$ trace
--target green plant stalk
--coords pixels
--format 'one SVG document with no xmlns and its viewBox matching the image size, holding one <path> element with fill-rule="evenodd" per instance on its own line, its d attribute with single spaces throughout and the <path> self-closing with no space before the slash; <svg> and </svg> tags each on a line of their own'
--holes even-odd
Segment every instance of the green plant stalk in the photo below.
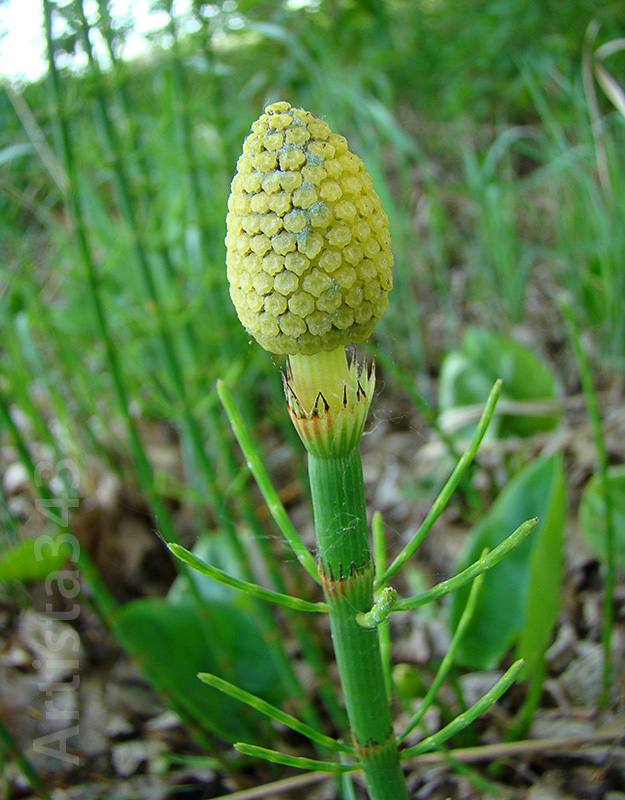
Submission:
<svg viewBox="0 0 625 800">
<path fill-rule="evenodd" d="M 186 76 L 186 72 L 180 45 L 180 32 L 171 4 L 168 9 L 169 19 L 167 29 L 172 39 L 171 58 L 170 62 L 171 70 L 172 105 L 173 118 L 177 121 L 181 139 L 181 148 L 184 161 L 184 174 L 186 178 L 188 218 L 199 234 L 198 252 L 201 262 L 194 264 L 196 277 L 214 258 L 208 247 L 210 241 L 216 238 L 209 224 L 213 216 L 207 206 L 206 199 L 206 192 L 202 187 L 199 177 L 201 173 L 198 155 L 193 133 L 193 122 L 188 110 L 186 100 L 192 96 Z M 225 353 L 232 353 L 232 338 L 227 334 L 229 321 L 225 312 L 221 287 L 216 278 L 216 273 L 212 273 L 210 291 L 206 294 L 214 327 L 219 331 L 218 338 Z"/>
<path fill-rule="evenodd" d="M 149 234 L 154 238 L 156 250 L 160 257 L 170 288 L 177 285 L 177 271 L 164 235 L 165 221 L 161 218 L 156 187 L 141 138 L 137 115 L 130 112 L 132 104 L 124 82 L 121 78 L 121 66 L 114 44 L 114 36 L 109 11 L 105 4 L 100 4 L 101 19 L 97 29 L 102 35 L 106 43 L 108 54 L 116 74 L 115 95 L 119 102 L 119 111 L 128 128 L 129 149 L 132 154 L 141 184 L 141 192 L 133 192 L 134 202 L 142 204 L 144 218 L 148 217 L 147 210 L 156 219 Z M 100 94 L 102 77 L 93 54 L 90 37 L 90 26 L 84 12 L 83 3 L 79 2 L 76 7 L 79 15 L 83 41 L 92 69 L 99 76 L 94 88 Z M 196 360 L 199 348 L 191 319 L 181 329 L 187 348 Z M 183 302 L 182 298 L 177 302 Z"/>
<path fill-rule="evenodd" d="M 119 135 L 110 117 L 103 94 L 98 91 L 95 96 L 101 125 L 107 143 L 111 151 L 113 172 L 123 214 L 132 236 L 136 261 L 146 294 L 153 306 L 165 365 L 181 407 L 183 428 L 192 447 L 194 458 L 205 480 L 209 502 L 213 509 L 220 508 L 222 521 L 234 552 L 246 578 L 251 579 L 252 575 L 230 511 L 223 506 L 213 467 L 204 447 L 202 431 L 191 410 L 191 405 L 184 377 L 184 372 L 176 345 L 176 340 L 171 329 L 144 244 L 142 227 L 139 222 Z M 257 610 L 271 654 L 285 684 L 293 693 L 306 697 L 304 692 L 285 652 L 273 618 L 263 605 L 259 603 Z M 76 0 L 74 6 L 82 22 L 81 30 L 85 47 L 93 74 L 99 77 L 100 73 L 89 43 L 87 32 L 88 27 L 82 7 L 82 0 Z"/>
<path fill-rule="evenodd" d="M 378 511 L 373 513 L 372 522 L 372 531 L 373 553 L 376 573 L 376 577 L 384 572 L 387 565 L 384 521 L 381 513 Z M 386 691 L 390 701 L 392 685 L 390 628 L 388 620 L 386 620 L 378 626 L 378 630 Z"/>
<path fill-rule="evenodd" d="M 616 570 L 615 555 L 615 537 L 613 509 L 608 476 L 608 456 L 602 429 L 601 417 L 596 393 L 588 360 L 584 351 L 571 306 L 563 300 L 560 305 L 568 327 L 571 341 L 578 367 L 583 391 L 592 428 L 598 464 L 598 471 L 605 507 L 605 551 L 606 555 L 602 607 L 602 629 L 601 634 L 604 656 L 600 705 L 605 706 L 608 701 L 612 670 L 612 661 L 611 644 L 614 622 Z"/>
<path fill-rule="evenodd" d="M 79 257 L 85 268 L 89 295 L 98 331 L 103 342 L 117 400 L 128 432 L 140 482 L 148 496 L 152 512 L 165 536 L 171 541 L 178 539 L 167 508 L 156 491 L 152 468 L 147 457 L 131 412 L 119 357 L 109 330 L 107 318 L 99 289 L 99 282 L 95 263 L 88 239 L 86 226 L 80 202 L 72 138 L 62 99 L 60 80 L 55 59 L 56 46 L 52 33 L 52 9 L 49 0 L 43 0 L 44 24 L 53 97 L 57 110 L 62 151 L 68 174 L 67 201 L 74 226 Z M 104 617 L 120 635 L 114 617 L 114 603 L 85 553 L 81 550 L 79 566 L 85 574 Z M 202 611 L 201 617 L 207 643 L 211 641 L 209 610 L 203 603 L 196 585 L 184 565 L 181 574 L 187 575 L 192 599 Z M 183 704 L 181 711 L 205 726 L 212 731 L 211 721 L 205 718 L 199 719 L 194 710 Z M 29 472 L 34 468 L 27 449 L 18 447 L 21 457 Z M 11 429 L 12 421 L 7 413 L 7 425 Z M 19 436 L 13 424 L 13 434 Z M 219 658 L 219 648 L 214 652 Z"/>
<path fill-rule="evenodd" d="M 356 617 L 359 612 L 368 612 L 373 604 L 374 565 L 369 546 L 361 457 L 357 448 L 345 455 L 323 458 L 309 453 L 308 462 L 319 557 L 318 567 L 328 607 L 336 659 L 354 744 L 361 763 L 372 800 L 408 800 L 407 790 L 399 760 L 386 689 L 377 629 L 365 629 L 358 624 Z"/>
<path fill-rule="evenodd" d="M 4 425 L 11 436 L 22 463 L 29 475 L 34 490 L 40 500 L 45 503 L 54 497 L 54 493 L 38 474 L 36 465 L 26 444 L 9 411 L 9 404 L 0 393 L 0 422 Z M 104 619 L 110 619 L 115 610 L 117 603 L 101 579 L 91 559 L 83 548 L 78 548 L 77 564 L 89 584 L 93 597 L 95 606 Z M 54 525 L 59 528 L 59 533 L 72 533 L 71 527 L 62 526 L 52 518 Z"/>
</svg>

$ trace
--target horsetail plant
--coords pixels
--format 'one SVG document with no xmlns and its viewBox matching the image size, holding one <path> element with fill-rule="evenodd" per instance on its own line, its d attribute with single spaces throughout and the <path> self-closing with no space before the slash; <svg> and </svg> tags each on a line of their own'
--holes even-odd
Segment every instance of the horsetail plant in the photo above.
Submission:
<svg viewBox="0 0 625 800">
<path fill-rule="evenodd" d="M 288 411 L 307 452 L 317 543 L 317 563 L 288 518 L 229 391 L 221 381 L 217 389 L 236 436 L 273 517 L 304 569 L 321 585 L 326 602 L 302 601 L 231 577 L 201 561 L 178 544 L 169 544 L 170 550 L 189 565 L 222 582 L 263 599 L 302 611 L 329 614 L 334 650 L 351 732 L 351 744 L 328 736 L 216 676 L 202 673 L 201 680 L 305 735 L 324 749 L 340 754 L 336 762 L 291 756 L 251 744 L 236 743 L 238 751 L 282 764 L 337 773 L 362 769 L 371 800 L 407 800 L 408 795 L 400 759 L 436 748 L 491 706 L 514 680 L 523 663 L 515 663 L 486 696 L 437 733 L 400 752 L 399 745 L 422 718 L 452 660 L 461 632 L 455 638 L 435 684 L 402 736 L 395 735 L 391 714 L 387 639 L 378 632 L 392 612 L 416 607 L 446 594 L 483 573 L 530 534 L 537 520 L 527 521 L 502 544 L 459 575 L 419 597 L 397 600 L 397 591 L 385 583 L 407 561 L 437 519 L 473 457 L 493 415 L 500 388 L 496 383 L 470 446 L 460 460 L 421 529 L 387 569 L 380 533 L 382 523 L 376 519 L 377 574 L 369 540 L 359 444 L 374 389 L 374 369 L 347 357 L 345 346 L 365 341 L 388 306 L 393 264 L 387 218 L 361 159 L 350 151 L 346 140 L 308 112 L 281 101 L 268 106 L 245 141 L 232 184 L 227 217 L 227 270 L 231 297 L 241 322 L 252 336 L 270 353 L 287 355 L 284 383 Z M 480 586 L 476 586 L 465 615 L 468 621 Z"/>
</svg>

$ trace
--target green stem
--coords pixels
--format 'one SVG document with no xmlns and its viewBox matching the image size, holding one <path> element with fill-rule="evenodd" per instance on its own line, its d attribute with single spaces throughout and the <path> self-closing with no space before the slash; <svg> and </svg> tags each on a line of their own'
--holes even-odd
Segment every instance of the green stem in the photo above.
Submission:
<svg viewBox="0 0 625 800">
<path fill-rule="evenodd" d="M 399 760 L 386 689 L 377 629 L 366 629 L 357 623 L 357 614 L 370 611 L 373 604 L 374 567 L 369 546 L 361 458 L 358 450 L 354 449 L 349 454 L 326 458 L 308 454 L 308 465 L 319 551 L 319 570 L 328 606 L 336 659 L 355 747 L 361 763 L 372 800 L 407 800 L 408 795 Z"/>
<path fill-rule="evenodd" d="M 372 522 L 372 530 L 373 552 L 376 573 L 376 577 L 384 572 L 387 566 L 385 534 L 384 521 L 381 513 L 377 511 L 373 513 Z M 391 649 L 390 628 L 388 620 L 378 626 L 378 631 L 387 696 L 390 701 L 392 686 L 391 657 Z"/>
<path fill-rule="evenodd" d="M 584 396 L 591 424 L 598 465 L 598 473 L 605 509 L 605 567 L 602 606 L 602 629 L 601 634 L 604 656 L 600 705 L 605 707 L 608 703 L 612 669 L 612 659 L 611 644 L 614 622 L 616 573 L 616 557 L 614 512 L 608 473 L 609 461 L 605 442 L 599 405 L 588 358 L 584 350 L 571 306 L 565 301 L 561 301 L 560 306 L 568 327 L 572 346 L 577 363 Z"/>
</svg>

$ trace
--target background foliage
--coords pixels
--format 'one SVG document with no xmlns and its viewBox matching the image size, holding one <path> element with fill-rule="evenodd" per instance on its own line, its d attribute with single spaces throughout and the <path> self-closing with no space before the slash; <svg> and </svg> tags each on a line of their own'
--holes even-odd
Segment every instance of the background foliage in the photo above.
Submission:
<svg viewBox="0 0 625 800">
<path fill-rule="evenodd" d="M 496 474 L 480 468 L 483 480 L 464 482 L 459 504 L 468 529 L 491 504 L 502 485 L 529 462 L 560 423 L 564 397 L 579 389 L 571 338 L 578 329 L 598 386 L 622 392 L 625 343 L 625 119 L 594 82 L 592 68 L 595 48 L 622 35 L 623 2 L 511 0 L 319 0 L 310 3 L 250 2 L 190 3 L 183 11 L 164 0 L 152 2 L 152 47 L 140 57 L 122 58 L 134 19 L 111 17 L 108 3 L 45 2 L 57 76 L 0 92 L 0 430 L 4 465 L 20 460 L 43 499 L 76 497 L 89 508 L 105 471 L 129 488 L 126 502 L 166 538 L 210 548 L 211 561 L 244 580 L 260 576 L 280 592 L 301 582 L 292 563 L 283 564 L 217 403 L 215 383 L 219 377 L 235 388 L 243 416 L 268 450 L 275 434 L 294 444 L 283 410 L 278 369 L 241 329 L 228 297 L 224 264 L 225 211 L 230 181 L 242 140 L 265 104 L 282 98 L 325 118 L 363 158 L 390 218 L 396 264 L 392 303 L 372 342 L 389 395 L 414 403 L 445 445 L 428 485 L 399 481 L 407 491 L 431 495 L 474 420 L 455 415 L 458 407 L 483 403 L 495 377 L 502 376 L 504 409 L 490 435 L 495 440 L 513 437 L 523 442 Z M 326 674 L 323 646 L 306 620 L 276 619 L 263 607 L 181 573 L 166 599 L 108 573 L 100 585 L 98 547 L 83 534 L 87 595 L 179 713 L 212 739 L 262 731 L 249 715 L 231 716 L 234 702 L 190 679 L 163 651 L 182 648 L 176 619 L 207 636 L 193 656 L 193 675 L 203 665 L 273 700 L 294 697 L 311 723 L 317 714 L 281 640 L 285 625 L 315 673 L 324 715 L 340 728 L 343 715 Z M 519 607 L 495 643 L 467 639 L 459 663 L 472 667 L 497 665 L 513 642 L 540 661 L 558 611 L 549 595 L 549 631 L 522 591 L 544 576 L 528 545 L 509 566 L 519 588 Z M 8 601 L 20 609 L 33 601 L 27 589 L 57 562 L 35 563 L 23 536 L 82 528 L 79 515 L 51 515 L 29 526 L 5 479 L 0 500 L 6 556 L 0 564 Z M 538 539 L 560 575 L 565 482 L 562 462 L 554 457 L 520 475 L 471 535 L 467 551 L 475 558 L 486 542 L 495 545 L 520 522 L 505 506 L 516 503 L 514 489 L 549 468 L 550 483 L 536 486 L 552 539 Z M 615 466 L 604 483 L 598 473 L 585 490 L 582 524 L 603 565 L 612 504 L 617 510 L 614 534 L 622 563 L 623 472 Z M 180 463 L 163 464 L 154 445 L 154 431 L 176 444 Z M 80 477 L 57 471 L 38 482 L 37 465 L 71 459 Z M 624 55 L 616 51 L 607 64 L 617 85 L 624 86 Z M 573 307 L 574 329 L 565 327 L 557 300 L 565 295 Z M 480 614 L 507 589 L 492 584 L 483 595 Z M 158 593 L 173 579 L 173 568 L 165 562 Z"/>
</svg>

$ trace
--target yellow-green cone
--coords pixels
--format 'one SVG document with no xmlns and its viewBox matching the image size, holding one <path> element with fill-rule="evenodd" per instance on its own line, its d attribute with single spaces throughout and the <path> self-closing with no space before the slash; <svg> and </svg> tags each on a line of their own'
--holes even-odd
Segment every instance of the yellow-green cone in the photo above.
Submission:
<svg viewBox="0 0 625 800">
<path fill-rule="evenodd" d="M 226 247 L 230 293 L 238 315 L 247 330 L 268 352 L 310 355 L 367 339 L 388 306 L 388 293 L 392 287 L 392 258 L 387 218 L 362 160 L 349 150 L 345 138 L 332 132 L 326 123 L 307 112 L 280 101 L 267 107 L 246 139 L 232 184 L 228 205 Z"/>
</svg>

